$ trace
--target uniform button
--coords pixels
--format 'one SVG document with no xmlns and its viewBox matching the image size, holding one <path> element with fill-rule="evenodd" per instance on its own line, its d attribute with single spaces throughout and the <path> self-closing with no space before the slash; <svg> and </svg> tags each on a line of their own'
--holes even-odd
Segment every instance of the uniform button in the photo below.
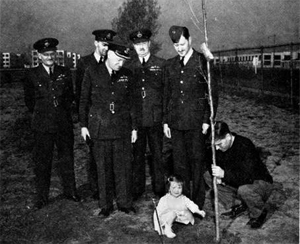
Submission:
<svg viewBox="0 0 300 244">
<path fill-rule="evenodd" d="M 182 93 L 183 93 L 182 89 L 181 92 Z"/>
<path fill-rule="evenodd" d="M 114 95 L 114 92 L 111 93 Z"/>
<path fill-rule="evenodd" d="M 181 79 L 180 83 L 183 84 L 183 81 Z"/>
<path fill-rule="evenodd" d="M 181 69 L 181 73 L 184 73 L 183 69 L 182 71 Z"/>
<path fill-rule="evenodd" d="M 143 83 L 145 80 L 146 79 L 142 79 Z"/>
</svg>

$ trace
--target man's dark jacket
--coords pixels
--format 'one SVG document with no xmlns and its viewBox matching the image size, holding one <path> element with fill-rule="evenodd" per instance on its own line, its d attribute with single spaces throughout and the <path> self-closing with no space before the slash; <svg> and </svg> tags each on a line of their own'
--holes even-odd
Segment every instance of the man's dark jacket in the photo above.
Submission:
<svg viewBox="0 0 300 244">
<path fill-rule="evenodd" d="M 105 64 L 99 65 L 101 66 L 91 65 L 86 69 L 83 81 L 81 95 L 79 110 L 79 121 L 81 127 L 88 127 L 91 139 L 112 139 L 123 138 L 127 136 L 131 133 L 132 129 L 136 129 L 136 108 L 134 104 L 134 84 L 132 76 L 132 72 L 128 69 L 124 68 L 117 72 L 116 76 L 112 80 Z"/>
<path fill-rule="evenodd" d="M 208 99 L 207 67 L 207 62 L 203 54 L 194 50 L 192 55 L 186 65 L 181 70 L 179 55 L 166 61 L 166 66 L 164 96 L 164 122 L 171 128 L 179 130 L 184 130 L 201 129 L 203 123 L 209 124 L 210 110 Z M 217 83 L 214 79 L 212 82 L 212 92 L 215 115 L 218 102 L 218 96 Z"/>
<path fill-rule="evenodd" d="M 31 113 L 33 113 L 32 122 L 32 129 L 36 131 L 53 133 L 65 130 L 73 130 L 73 125 L 71 113 L 71 105 L 74 98 L 73 91 L 72 78 L 69 69 L 61 66 L 55 65 L 53 75 L 51 78 L 41 63 L 39 66 L 28 70 L 24 84 L 25 103 Z"/>
<path fill-rule="evenodd" d="M 256 180 L 263 180 L 270 183 L 273 183 L 273 180 L 267 169 L 267 168 L 260 158 L 259 152 L 254 145 L 251 140 L 245 137 L 232 133 L 235 135 L 235 139 L 233 143 L 231 148 L 224 152 L 217 150 L 216 153 L 216 164 L 223 169 L 225 173 L 224 178 L 222 178 L 222 182 L 223 182 L 227 185 L 237 188 L 243 185 L 252 184 Z"/>
<path fill-rule="evenodd" d="M 136 83 L 135 87 L 137 91 L 139 108 L 139 125 L 149 127 L 162 123 L 163 115 L 163 96 L 164 66 L 165 60 L 161 58 L 151 55 L 145 65 L 143 66 L 138 58 L 137 58 L 132 62 L 130 67 L 134 74 L 134 78 Z"/>
</svg>

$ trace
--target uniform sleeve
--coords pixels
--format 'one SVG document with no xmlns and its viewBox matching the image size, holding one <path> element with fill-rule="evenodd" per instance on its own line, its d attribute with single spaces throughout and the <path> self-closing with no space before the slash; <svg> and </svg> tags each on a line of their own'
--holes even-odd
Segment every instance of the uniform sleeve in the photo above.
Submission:
<svg viewBox="0 0 300 244">
<path fill-rule="evenodd" d="M 30 72 L 28 70 L 25 75 L 25 77 L 23 81 L 24 89 L 24 96 L 25 104 L 27 107 L 30 113 L 33 113 L 34 108 L 35 104 L 35 88 L 31 78 Z"/>
<path fill-rule="evenodd" d="M 72 77 L 70 69 L 65 69 L 66 81 L 66 86 L 64 92 L 64 102 L 67 109 L 70 109 L 71 107 L 71 105 L 74 100 L 73 84 Z"/>
<path fill-rule="evenodd" d="M 79 122 L 81 127 L 88 127 L 88 117 L 89 111 L 91 104 L 91 79 L 89 67 L 84 74 L 84 78 L 83 79 L 81 93 L 79 103 Z"/>
<path fill-rule="evenodd" d="M 140 120 L 142 111 L 141 106 L 142 102 L 140 99 L 136 85 L 136 77 L 132 71 L 130 71 L 130 73 L 129 78 L 130 76 L 129 85 L 129 90 L 130 108 L 130 112 L 132 123 L 132 129 L 137 130 L 139 125 L 140 125 Z"/>
<path fill-rule="evenodd" d="M 77 105 L 78 106 L 79 106 L 80 100 L 81 88 L 84 76 L 85 68 L 84 63 L 82 59 L 79 59 L 76 71 L 75 91 L 75 101 Z"/>
<path fill-rule="evenodd" d="M 164 65 L 163 72 L 163 107 L 163 124 L 168 124 L 168 108 L 170 101 L 170 89 L 169 72 L 167 67 L 167 60 Z"/>
</svg>

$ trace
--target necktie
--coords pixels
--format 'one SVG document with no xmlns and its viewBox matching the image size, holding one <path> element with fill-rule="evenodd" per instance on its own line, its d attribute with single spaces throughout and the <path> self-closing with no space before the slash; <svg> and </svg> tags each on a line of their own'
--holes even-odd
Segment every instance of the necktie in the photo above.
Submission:
<svg viewBox="0 0 300 244">
<path fill-rule="evenodd" d="M 145 65 L 146 61 L 145 63 L 145 58 L 143 58 L 142 62 L 142 66 L 146 66 Z"/>
<path fill-rule="evenodd" d="M 98 63 L 99 64 L 103 63 L 104 59 L 102 56 L 101 56 Z"/>
<path fill-rule="evenodd" d="M 52 80 L 53 74 L 52 67 L 49 67 L 49 75 Z"/>
<path fill-rule="evenodd" d="M 116 71 L 112 70 L 111 76 L 111 80 L 114 80 L 116 76 Z"/>
<path fill-rule="evenodd" d="M 180 62 L 179 62 L 182 68 L 184 67 L 184 58 L 183 56 L 180 60 Z"/>
</svg>

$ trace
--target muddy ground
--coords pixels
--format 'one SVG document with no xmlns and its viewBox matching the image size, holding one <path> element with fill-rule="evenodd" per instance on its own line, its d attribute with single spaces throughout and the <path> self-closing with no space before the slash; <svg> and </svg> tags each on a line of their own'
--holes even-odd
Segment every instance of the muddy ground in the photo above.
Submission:
<svg viewBox="0 0 300 244">
<path fill-rule="evenodd" d="M 82 203 L 71 202 L 61 198 L 61 187 L 59 177 L 56 172 L 54 161 L 50 193 L 51 203 L 46 207 L 36 212 L 31 209 L 34 197 L 33 173 L 31 159 L 31 152 L 33 145 L 33 140 L 28 117 L 23 98 L 23 91 L 20 83 L 6 84 L 0 89 L 1 99 L 0 157 L 1 167 L 1 214 L 0 218 L 1 236 L 1 243 L 25 243 L 52 244 L 63 243 L 67 244 L 122 243 L 184 243 L 215 243 L 215 220 L 210 201 L 206 201 L 205 208 L 208 216 L 203 219 L 197 218 L 194 226 L 175 225 L 174 230 L 177 235 L 175 239 L 160 238 L 153 229 L 152 221 L 153 205 L 149 175 L 147 181 L 147 191 L 143 197 L 135 203 L 137 214 L 126 214 L 116 211 L 108 218 L 104 219 L 97 216 L 99 209 L 97 203 L 90 198 L 87 183 L 86 163 L 88 159 L 88 148 L 80 138 L 78 122 L 74 124 L 75 138 L 75 162 L 77 186 L 80 195 L 86 200 Z M 260 102 L 256 99 L 249 99 L 221 93 L 217 118 L 226 121 L 234 131 L 252 139 L 255 144 L 261 148 L 263 158 L 275 181 L 276 189 L 269 200 L 270 210 L 265 224 L 257 231 L 246 226 L 249 217 L 245 214 L 234 220 L 219 218 L 220 243 L 262 243 L 266 244 L 271 243 L 286 244 L 299 243 L 299 114 L 265 103 Z"/>
</svg>

